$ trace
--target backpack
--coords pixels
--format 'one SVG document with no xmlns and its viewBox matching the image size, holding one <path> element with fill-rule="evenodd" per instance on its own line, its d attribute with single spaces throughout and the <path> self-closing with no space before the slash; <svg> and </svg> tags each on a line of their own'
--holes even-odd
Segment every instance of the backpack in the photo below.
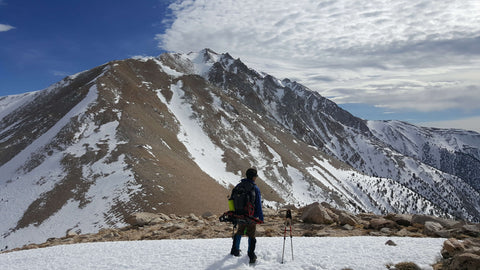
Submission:
<svg viewBox="0 0 480 270">
<path fill-rule="evenodd" d="M 234 210 L 235 215 L 240 216 L 245 216 L 250 217 L 254 215 L 255 195 L 255 184 L 247 181 L 243 181 L 237 185 L 232 191 L 231 195 L 230 200 L 233 200 L 234 207 L 235 211 Z"/>
</svg>

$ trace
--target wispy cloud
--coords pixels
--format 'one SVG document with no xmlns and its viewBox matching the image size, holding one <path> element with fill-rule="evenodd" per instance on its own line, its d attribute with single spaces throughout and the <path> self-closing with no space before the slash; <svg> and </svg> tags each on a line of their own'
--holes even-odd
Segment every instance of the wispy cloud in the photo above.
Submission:
<svg viewBox="0 0 480 270">
<path fill-rule="evenodd" d="M 164 33 L 157 35 L 160 47 L 165 50 L 187 52 L 200 50 L 207 47 L 220 52 L 228 52 L 244 61 L 250 66 L 279 77 L 287 77 L 297 80 L 339 103 L 364 102 L 372 105 L 390 108 L 424 111 L 434 111 L 449 108 L 480 108 L 480 23 L 480 2 L 475 0 L 411 1 L 407 0 L 387 1 L 333 0 L 327 1 L 305 0 L 246 0 L 200 1 L 186 0 L 176 2 L 170 6 L 173 14 L 171 25 Z"/>
<path fill-rule="evenodd" d="M 70 73 L 63 71 L 55 70 L 51 70 L 50 73 L 55 76 L 61 77 L 65 77 L 70 75 L 72 73 Z"/>
<path fill-rule="evenodd" d="M 0 32 L 5 32 L 11 30 L 16 28 L 14 27 L 13 26 L 4 24 L 0 24 Z"/>
<path fill-rule="evenodd" d="M 0 32 L 5 32 L 11 30 L 16 28 L 10 25 L 4 24 L 0 24 Z M 7 5 L 5 1 L 1 0 L 0 1 L 0 6 L 2 6 Z"/>
</svg>

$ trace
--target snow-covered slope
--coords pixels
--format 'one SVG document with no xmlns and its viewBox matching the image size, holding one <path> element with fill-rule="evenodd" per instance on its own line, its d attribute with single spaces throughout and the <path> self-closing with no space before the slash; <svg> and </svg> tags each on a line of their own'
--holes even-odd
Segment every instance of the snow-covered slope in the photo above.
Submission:
<svg viewBox="0 0 480 270">
<path fill-rule="evenodd" d="M 217 54 L 207 49 L 199 53 L 183 54 L 164 54 L 160 56 L 114 61 L 67 78 L 43 91 L 0 99 L 0 212 L 3 218 L 0 224 L 0 247 L 14 248 L 32 242 L 42 242 L 51 237 L 63 236 L 68 230 L 94 232 L 104 227 L 122 226 L 126 217 L 140 211 L 185 214 L 222 213 L 226 207 L 226 197 L 248 167 L 256 167 L 259 171 L 259 185 L 265 205 L 292 204 L 299 206 L 318 201 L 325 201 L 336 207 L 354 212 L 369 211 L 377 213 L 394 212 L 422 213 L 476 220 L 480 218 L 479 192 L 461 176 L 443 171 L 409 153 L 404 153 L 391 142 L 381 137 L 381 128 L 375 129 L 372 123 L 356 118 L 320 95 L 295 82 L 277 79 L 250 69 L 227 54 Z M 469 148 L 470 154 L 479 148 L 478 136 L 472 136 L 470 141 L 463 139 L 458 152 Z M 455 134 L 444 131 L 448 135 L 458 139 Z"/>
<path fill-rule="evenodd" d="M 477 191 L 480 191 L 480 150 L 478 143 L 480 140 L 480 134 L 471 131 L 450 129 L 441 129 L 420 127 L 412 125 L 408 123 L 396 121 L 368 121 L 368 125 L 373 134 L 401 154 L 417 159 L 428 165 L 450 174 L 457 176 L 462 179 Z"/>
<path fill-rule="evenodd" d="M 455 217 L 478 221 L 480 214 L 478 166 L 478 153 L 480 149 L 480 135 L 474 132 L 451 130 L 435 131 L 407 124 L 403 124 L 403 136 L 398 136 L 399 129 L 390 133 L 388 128 L 380 128 L 381 122 L 366 121 L 355 117 L 343 110 L 334 103 L 302 85 L 287 79 L 281 81 L 271 76 L 260 74 L 250 69 L 238 60 L 234 60 L 228 55 L 224 55 L 213 67 L 208 75 L 208 80 L 220 87 L 227 93 L 240 99 L 254 111 L 263 115 L 279 125 L 299 139 L 348 164 L 367 175 L 390 179 L 395 183 L 412 191 Z M 423 148 L 430 147 L 429 151 L 416 151 L 420 145 L 411 144 L 413 137 L 423 137 Z M 433 162 L 429 159 L 418 158 L 435 152 L 443 154 L 440 162 Z M 396 211 L 408 211 L 402 208 L 406 202 L 413 201 L 411 197 L 399 198 L 401 202 Z M 367 188 L 369 194 L 379 192 L 379 187 L 375 185 Z M 423 207 L 421 211 L 433 213 Z M 386 127 L 392 127 L 394 122 Z M 454 155 L 451 149 L 456 149 Z"/>
<path fill-rule="evenodd" d="M 251 269 L 247 256 L 236 257 L 230 256 L 231 239 L 199 239 L 197 240 L 167 240 L 95 243 L 69 245 L 0 254 L 0 268 L 13 270 L 20 269 L 68 269 L 72 270 L 101 269 L 107 270 L 132 269 L 203 269 L 207 270 L 230 269 Z M 336 270 L 340 269 L 373 270 L 381 270 L 386 269 L 386 265 L 392 265 L 403 262 L 413 262 L 423 269 L 432 269 L 431 265 L 441 257 L 440 250 L 445 239 L 439 238 L 351 237 L 293 238 L 293 261 L 289 238 L 286 246 L 282 265 L 282 256 L 283 238 L 274 238 L 258 238 L 256 253 L 258 257 L 255 269 L 275 270 L 282 269 L 313 269 Z M 384 244 L 389 240 L 393 240 L 398 246 L 389 246 Z M 245 238 L 242 243 L 241 250 L 247 250 Z"/>
</svg>

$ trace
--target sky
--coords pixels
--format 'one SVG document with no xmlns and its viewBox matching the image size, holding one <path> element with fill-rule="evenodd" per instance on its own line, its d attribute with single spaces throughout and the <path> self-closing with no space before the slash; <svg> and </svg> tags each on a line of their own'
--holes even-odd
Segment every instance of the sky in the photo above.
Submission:
<svg viewBox="0 0 480 270">
<path fill-rule="evenodd" d="M 69 1 L 0 0 L 0 96 L 15 94 L 43 89 L 67 76 L 111 61 L 141 55 L 155 56 L 165 52 L 191 52 L 209 48 L 219 53 L 229 52 L 234 58 L 239 58 L 250 67 L 270 74 L 278 78 L 295 80 L 329 98 L 356 116 L 371 120 L 400 120 L 428 126 L 471 129 L 480 132 L 480 15 L 480 0 L 373 0 L 369 1 L 351 0 L 142 0 Z"/>
</svg>

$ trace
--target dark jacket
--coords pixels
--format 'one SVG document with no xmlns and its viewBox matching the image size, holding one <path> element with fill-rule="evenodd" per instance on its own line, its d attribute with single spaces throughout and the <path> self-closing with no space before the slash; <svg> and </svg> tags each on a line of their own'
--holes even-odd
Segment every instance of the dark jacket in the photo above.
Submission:
<svg viewBox="0 0 480 270">
<path fill-rule="evenodd" d="M 255 193 L 255 199 L 254 212 L 254 216 L 262 221 L 264 221 L 262 206 L 261 194 L 260 190 L 253 180 L 249 179 L 242 179 L 241 182 L 247 181 L 253 184 L 254 185 Z"/>
</svg>

